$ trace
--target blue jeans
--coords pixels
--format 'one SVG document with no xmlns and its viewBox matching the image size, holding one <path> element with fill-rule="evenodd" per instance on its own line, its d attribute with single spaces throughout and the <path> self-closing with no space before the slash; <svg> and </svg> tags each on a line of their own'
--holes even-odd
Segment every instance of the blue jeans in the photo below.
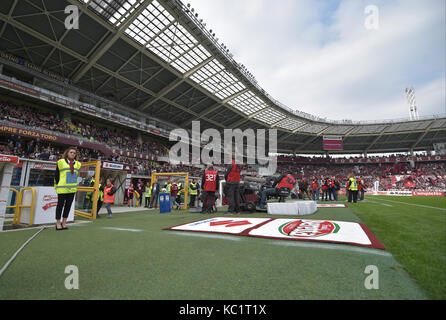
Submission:
<svg viewBox="0 0 446 320">
<path fill-rule="evenodd" d="M 312 190 L 312 200 L 315 201 L 319 200 L 319 189 L 315 190 Z"/>
<path fill-rule="evenodd" d="M 337 190 L 335 188 L 331 188 L 331 192 L 332 196 L 333 199 L 331 200 L 338 201 L 338 197 Z"/>
<path fill-rule="evenodd" d="M 265 206 L 267 199 L 268 196 L 276 195 L 277 193 L 277 189 L 275 188 L 269 188 L 264 190 L 261 195 L 261 206 Z"/>
</svg>

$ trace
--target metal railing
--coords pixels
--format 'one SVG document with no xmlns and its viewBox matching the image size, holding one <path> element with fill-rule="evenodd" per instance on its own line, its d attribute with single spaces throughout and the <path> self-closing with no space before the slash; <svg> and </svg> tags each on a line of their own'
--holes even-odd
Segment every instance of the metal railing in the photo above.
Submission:
<svg viewBox="0 0 446 320">
<path fill-rule="evenodd" d="M 28 226 L 32 226 L 34 218 L 34 213 L 36 196 L 35 195 L 36 192 L 34 187 L 27 187 L 21 189 L 19 195 L 16 205 L 18 210 L 16 210 L 14 215 L 13 222 L 14 225 L 19 224 L 21 219 L 22 209 L 26 208 L 30 208 L 29 221 Z M 32 194 L 31 203 L 32 204 L 26 205 L 23 204 L 23 196 L 24 192 L 30 190 Z"/>
</svg>

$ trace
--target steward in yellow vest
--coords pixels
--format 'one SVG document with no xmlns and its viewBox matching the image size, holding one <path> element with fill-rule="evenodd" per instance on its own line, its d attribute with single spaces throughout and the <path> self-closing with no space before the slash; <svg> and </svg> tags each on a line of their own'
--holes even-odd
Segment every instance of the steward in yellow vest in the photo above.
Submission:
<svg viewBox="0 0 446 320">
<path fill-rule="evenodd" d="M 348 202 L 352 202 L 357 203 L 358 195 L 358 183 L 356 179 L 353 174 L 351 174 L 347 177 L 349 178 L 348 185 L 348 191 L 349 189 L 348 198 Z"/>
<path fill-rule="evenodd" d="M 57 163 L 54 181 L 54 185 L 58 198 L 56 210 L 56 230 L 64 230 L 68 229 L 66 223 L 77 191 L 79 172 L 82 164 L 76 160 L 78 156 L 78 150 L 74 147 L 69 147 L 64 153 L 61 159 Z M 61 224 L 62 213 L 63 211 L 63 220 Z"/>
<path fill-rule="evenodd" d="M 198 193 L 198 185 L 195 179 L 194 179 L 192 183 L 191 182 L 189 186 L 190 202 L 190 206 L 191 208 L 195 208 L 196 200 Z"/>
<path fill-rule="evenodd" d="M 150 200 L 152 193 L 152 187 L 148 184 L 147 183 L 144 195 L 145 200 L 145 204 L 144 207 L 149 207 Z"/>
<path fill-rule="evenodd" d="M 67 159 L 60 159 L 57 163 L 55 183 L 55 187 L 57 194 L 61 194 L 76 193 L 77 191 L 79 171 L 81 167 L 81 163 L 75 160 L 73 164 L 73 170 L 71 170 L 70 164 Z"/>
</svg>

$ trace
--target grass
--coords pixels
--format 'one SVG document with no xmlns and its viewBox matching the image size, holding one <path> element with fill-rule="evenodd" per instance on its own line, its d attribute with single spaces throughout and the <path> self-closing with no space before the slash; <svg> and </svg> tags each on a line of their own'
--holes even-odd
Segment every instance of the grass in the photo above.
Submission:
<svg viewBox="0 0 446 320">
<path fill-rule="evenodd" d="M 445 212 L 411 206 L 387 207 L 375 202 L 352 204 L 347 208 L 322 208 L 314 215 L 305 218 L 364 222 L 394 256 L 374 254 L 377 250 L 350 251 L 343 248 L 357 248 L 346 245 L 334 245 L 328 248 L 299 242 L 232 236 L 210 237 L 206 235 L 161 230 L 167 227 L 204 219 L 210 216 L 180 211 L 162 215 L 152 211 L 116 214 L 112 219 L 102 218 L 94 222 L 71 227 L 69 231 L 56 232 L 53 228 L 43 231 L 28 245 L 0 278 L 0 299 L 181 299 L 192 300 L 199 299 L 224 300 L 266 299 L 270 300 L 325 299 L 444 299 L 445 241 L 444 232 Z M 9 258 L 36 230 L 0 233 L 0 268 Z M 366 290 L 364 268 L 373 264 L 379 268 L 379 290 Z M 67 276 L 64 272 L 67 265 L 76 265 L 79 270 L 79 290 L 67 290 L 63 284 Z M 107 227 L 139 229 L 143 232 L 115 231 Z M 241 215 L 243 217 L 267 217 L 265 213 Z M 434 201 L 429 202 L 422 202 L 432 206 L 441 206 Z M 407 198 L 390 198 L 404 202 Z M 222 212 L 211 216 L 222 216 Z"/>
<path fill-rule="evenodd" d="M 446 211 L 412 205 L 420 205 L 446 209 L 446 199 L 439 197 L 402 197 L 376 196 L 367 198 L 378 203 L 362 203 L 350 205 L 350 209 L 367 225 L 394 256 L 404 267 L 409 274 L 423 289 L 430 299 L 446 299 Z M 392 206 L 382 206 L 379 202 Z M 391 202 L 382 200 L 390 200 Z"/>
</svg>

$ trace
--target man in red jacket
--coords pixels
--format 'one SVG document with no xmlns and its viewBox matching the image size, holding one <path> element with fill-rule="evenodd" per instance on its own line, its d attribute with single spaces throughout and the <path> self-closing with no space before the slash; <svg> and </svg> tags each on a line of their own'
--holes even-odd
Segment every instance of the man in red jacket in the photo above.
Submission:
<svg viewBox="0 0 446 320">
<path fill-rule="evenodd" d="M 202 178 L 203 203 L 202 213 L 212 213 L 214 200 L 215 196 L 215 192 L 217 191 L 219 183 L 219 177 L 218 172 L 214 169 L 212 165 L 209 165 L 207 169 L 206 169 Z"/>
<path fill-rule="evenodd" d="M 285 188 L 292 190 L 297 182 L 290 172 L 289 174 L 284 174 L 277 178 L 273 184 L 273 187 L 264 190 L 261 195 L 261 202 L 259 207 L 257 208 L 260 210 L 265 210 L 266 201 L 268 196 L 277 195 L 278 195 L 280 189 Z"/>
<path fill-rule="evenodd" d="M 235 154 L 232 154 L 232 163 L 228 167 L 225 174 L 226 188 L 226 193 L 229 201 L 229 205 L 227 214 L 240 214 L 240 179 L 242 167 L 238 164 L 236 164 L 235 159 Z"/>
</svg>

